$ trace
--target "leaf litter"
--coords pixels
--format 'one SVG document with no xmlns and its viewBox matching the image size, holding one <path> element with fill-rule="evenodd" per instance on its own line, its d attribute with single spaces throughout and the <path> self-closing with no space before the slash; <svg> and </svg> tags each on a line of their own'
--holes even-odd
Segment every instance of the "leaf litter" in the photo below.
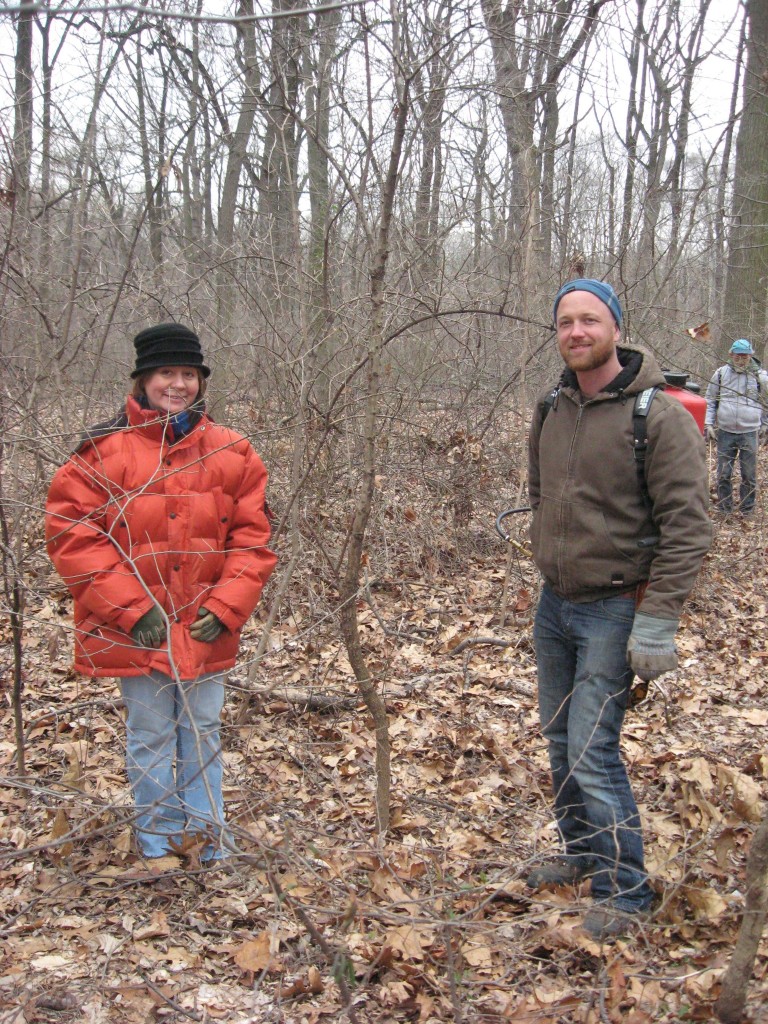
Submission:
<svg viewBox="0 0 768 1024">
<path fill-rule="evenodd" d="M 53 587 L 27 614 L 24 711 L 28 778 L 16 777 L 12 710 L 3 713 L 0 842 L 0 1022 L 213 1021 L 300 1024 L 348 1019 L 364 1022 L 659 1022 L 708 1019 L 736 936 L 743 902 L 744 863 L 755 824 L 764 812 L 768 763 L 768 635 L 766 631 L 768 516 L 717 524 L 714 546 L 680 625 L 680 670 L 664 678 L 626 719 L 623 748 L 641 811 L 657 905 L 648 927 L 613 946 L 600 947 L 578 927 L 589 900 L 585 887 L 528 894 L 523 883 L 528 867 L 557 846 L 551 817 L 547 753 L 538 728 L 530 621 L 539 582 L 528 560 L 477 520 L 426 545 L 419 540 L 420 509 L 414 497 L 403 514 L 408 543 L 378 566 L 372 550 L 359 609 L 365 648 L 389 712 L 392 747 L 392 827 L 384 839 L 374 835 L 374 739 L 332 617 L 318 615 L 318 587 L 304 587 L 276 624 L 268 652 L 252 676 L 272 691 L 262 698 L 248 674 L 261 623 L 253 622 L 245 639 L 242 664 L 231 676 L 224 718 L 225 800 L 241 852 L 216 871 L 203 868 L 194 841 L 155 863 L 143 862 L 132 850 L 120 701 L 112 681 L 79 678 L 71 671 L 69 600 Z M 755 1021 L 768 1001 L 768 950 L 762 948 L 749 996 Z M 338 697 L 318 712 L 296 698 L 296 690 Z M 8 680 L 10 631 L 1 625 Z"/>
</svg>

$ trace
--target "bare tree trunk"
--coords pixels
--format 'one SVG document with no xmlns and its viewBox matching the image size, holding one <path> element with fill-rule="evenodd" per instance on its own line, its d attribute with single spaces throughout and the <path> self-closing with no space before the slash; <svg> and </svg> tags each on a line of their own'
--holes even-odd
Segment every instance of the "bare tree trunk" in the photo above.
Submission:
<svg viewBox="0 0 768 1024">
<path fill-rule="evenodd" d="M 104 69 L 104 50 L 106 33 L 102 30 L 97 53 L 97 71 L 92 101 L 80 146 L 74 180 L 76 201 L 69 217 L 69 228 L 67 234 L 67 271 L 69 277 L 67 298 L 61 319 L 60 352 L 64 353 L 70 340 L 76 309 L 85 237 L 87 230 L 87 212 L 93 186 L 94 168 L 93 154 L 97 135 L 97 114 L 109 80 L 127 43 L 134 22 L 120 38 Z M 96 381 L 96 370 L 101 349 L 96 358 L 83 411 L 86 416 Z M 106 333 L 102 345 L 106 339 Z"/>
<path fill-rule="evenodd" d="M 709 305 L 718 311 L 718 318 L 722 320 L 726 269 L 726 200 L 735 128 L 737 121 L 736 113 L 741 82 L 740 70 L 743 63 L 743 56 L 746 43 L 747 17 L 745 12 L 742 24 L 736 58 L 734 62 L 735 71 L 728 118 L 724 134 L 724 142 L 718 178 L 714 216 L 714 274 L 712 300 Z"/>
<path fill-rule="evenodd" d="M 692 111 L 691 98 L 695 71 L 703 59 L 701 50 L 705 23 L 710 0 L 702 0 L 687 29 L 685 45 L 675 37 L 673 26 L 681 21 L 680 0 L 674 0 L 655 13 L 652 34 L 660 38 L 652 40 L 649 31 L 644 31 L 645 61 L 653 88 L 650 97 L 652 116 L 645 160 L 646 179 L 636 277 L 639 281 L 639 300 L 651 308 L 676 306 L 676 294 L 670 294 L 670 275 L 679 258 L 682 247 L 684 185 Z M 660 232 L 658 224 L 663 210 L 670 212 L 669 227 Z"/>
<path fill-rule="evenodd" d="M 29 208 L 31 179 L 31 164 L 33 140 L 33 73 L 32 64 L 33 0 L 22 0 L 18 16 L 15 67 L 15 111 L 13 145 L 13 180 L 11 186 L 15 196 L 16 213 L 25 226 Z"/>
<path fill-rule="evenodd" d="M 761 354 L 765 343 L 768 270 L 768 149 L 765 145 L 765 129 L 768 122 L 768 94 L 765 87 L 765 77 L 768 72 L 768 2 L 764 0 L 747 0 L 747 14 L 749 21 L 749 34 L 744 92 L 744 107 L 737 138 L 733 194 L 732 221 L 729 243 L 722 329 L 718 349 L 723 359 L 733 339 L 740 337 L 751 338 Z"/>
<path fill-rule="evenodd" d="M 22 647 L 24 627 L 24 583 L 13 541 L 4 491 L 6 454 L 3 437 L 5 433 L 5 409 L 0 414 L 0 507 L 0 537 L 2 580 L 3 592 L 10 619 L 13 659 L 12 703 L 16 749 L 16 766 L 19 777 L 23 778 L 26 773 L 22 702 L 23 682 L 23 658 Z"/>
<path fill-rule="evenodd" d="M 192 50 L 188 104 L 190 125 L 182 157 L 182 217 L 185 261 L 191 277 L 196 280 L 200 277 L 204 266 L 203 254 L 207 247 L 204 243 L 203 187 L 201 169 L 201 162 L 198 152 L 198 122 L 207 116 L 207 110 L 201 102 L 199 25 L 196 20 L 192 26 Z M 202 0 L 197 0 L 196 11 L 198 17 L 202 12 Z M 205 131 L 202 135 L 207 142 Z"/>
<path fill-rule="evenodd" d="M 472 169 L 473 177 L 473 257 L 472 264 L 475 274 L 481 270 L 483 256 L 484 216 L 483 210 L 486 188 L 486 172 L 488 137 L 488 128 L 487 105 L 484 97 L 480 96 L 481 112 L 478 127 L 478 138 L 476 147 L 473 154 Z"/>
<path fill-rule="evenodd" d="M 239 23 L 238 29 L 242 49 L 243 77 L 243 90 L 237 123 L 228 140 L 229 149 L 219 212 L 218 243 L 222 261 L 218 271 L 217 296 L 220 329 L 225 336 L 230 333 L 234 319 L 234 301 L 236 273 L 228 263 L 234 239 L 237 210 L 237 201 L 240 178 L 259 103 L 258 97 L 261 75 L 256 49 L 255 23 L 250 19 Z M 238 10 L 240 14 L 253 14 L 253 0 L 240 0 Z"/>
<path fill-rule="evenodd" d="M 629 59 L 630 87 L 627 108 L 624 144 L 627 156 L 627 163 L 622 196 L 621 221 L 618 242 L 617 258 L 620 270 L 619 277 L 622 282 L 628 277 L 625 267 L 630 247 L 630 241 L 633 232 L 635 183 L 638 163 L 638 141 L 640 133 L 640 110 L 644 104 L 645 87 L 643 78 L 640 74 L 640 60 L 643 18 L 645 7 L 645 0 L 637 0 L 637 20 L 635 25 Z"/>
<path fill-rule="evenodd" d="M 295 209 L 297 155 L 296 138 L 296 110 L 300 71 L 299 62 L 301 31 L 306 22 L 306 15 L 302 13 L 294 17 L 277 17 L 273 20 L 270 61 L 271 82 L 266 109 L 267 122 L 259 180 L 259 225 L 262 238 L 269 238 L 272 251 L 278 260 L 289 255 Z M 279 15 L 302 5 L 296 0 L 274 0 L 274 12 Z M 282 283 L 282 274 L 278 265 L 278 272 Z"/>
<path fill-rule="evenodd" d="M 424 40 L 431 52 L 429 59 L 416 70 L 411 88 L 412 105 L 419 108 L 419 117 L 415 132 L 420 139 L 421 156 L 414 212 L 413 239 L 417 251 L 414 258 L 414 292 L 426 298 L 437 291 L 440 261 L 439 226 L 444 166 L 443 140 L 442 135 L 447 89 L 455 43 L 450 41 L 451 17 L 451 5 L 441 4 Z"/>
<path fill-rule="evenodd" d="M 737 1024 L 741 1021 L 746 1002 L 747 990 L 759 944 L 764 930 L 768 911 L 768 814 L 766 814 L 755 833 L 751 844 L 746 867 L 746 887 L 744 913 L 738 938 L 728 967 L 722 979 L 721 993 L 715 1007 L 718 1019 L 725 1024 Z"/>
<path fill-rule="evenodd" d="M 147 114 L 147 100 L 142 55 L 142 43 L 139 37 L 136 53 L 136 89 L 138 112 L 138 124 L 144 180 L 144 190 L 149 236 L 149 244 L 156 290 L 161 286 L 160 277 L 163 259 L 162 216 L 164 185 L 161 176 L 161 167 L 163 160 L 163 139 L 162 126 L 158 129 L 148 127 Z M 150 142 L 150 135 L 157 140 L 157 152 L 153 152 Z M 167 94 L 167 78 L 164 78 L 162 105 Z"/>
<path fill-rule="evenodd" d="M 375 485 L 376 461 L 376 448 L 380 430 L 378 411 L 381 353 L 384 342 L 383 319 L 385 277 L 389 253 L 390 231 L 409 105 L 408 88 L 400 69 L 396 68 L 397 102 L 393 138 L 386 178 L 383 184 L 379 228 L 371 258 L 371 316 L 368 345 L 366 405 L 364 419 L 363 459 L 346 562 L 346 569 L 341 586 L 341 628 L 350 662 L 364 701 L 373 719 L 376 742 L 376 806 L 378 831 L 383 832 L 389 828 L 391 779 L 389 730 L 386 709 L 377 691 L 363 652 L 358 626 L 357 605 L 366 529 L 371 512 Z M 401 54 L 398 38 L 398 23 L 394 19 L 393 28 L 395 36 L 394 52 L 396 61 Z"/>
<path fill-rule="evenodd" d="M 307 171 L 311 215 L 307 259 L 307 274 L 310 283 L 309 312 L 307 319 L 307 335 L 310 365 L 312 369 L 312 401 L 325 413 L 328 407 L 332 377 L 330 363 L 334 355 L 330 337 L 333 320 L 332 303 L 329 296 L 330 202 L 329 169 L 329 141 L 331 102 L 330 81 L 340 22 L 340 11 L 331 11 L 316 16 L 313 32 L 307 19 L 303 19 L 303 63 L 305 83 L 307 139 Z M 312 36 L 316 46 L 316 56 L 312 51 Z M 302 388 L 304 402 L 309 397 Z"/>
<path fill-rule="evenodd" d="M 211 129 L 212 111 L 218 119 L 220 137 L 227 143 L 233 138 L 226 112 L 221 106 L 216 87 L 202 61 L 199 23 L 194 21 L 192 27 L 192 41 L 190 47 L 181 46 L 177 37 L 164 25 L 161 30 L 168 54 L 177 73 L 187 86 L 188 124 L 182 162 L 183 227 L 186 257 L 190 273 L 196 278 L 205 274 L 204 255 L 209 253 L 215 234 L 213 200 L 216 191 L 213 184 L 213 134 Z M 204 0 L 195 0 L 197 17 L 202 14 Z"/>
<path fill-rule="evenodd" d="M 53 92 L 53 75 L 57 60 L 63 50 L 75 17 L 74 13 L 68 17 L 55 49 L 51 54 L 51 29 L 56 19 L 50 12 L 45 12 L 39 25 L 41 36 L 42 112 L 40 174 L 40 205 L 38 254 L 40 271 L 39 280 L 40 304 L 46 315 L 56 275 L 57 255 L 53 241 L 53 227 L 50 215 L 50 207 L 54 199 L 52 192 L 53 171 L 52 162 L 53 133 L 52 126 Z M 49 358 L 41 347 L 49 345 L 52 332 L 50 328 L 38 342 L 38 365 L 45 365 Z M 57 389 L 61 390 L 58 378 L 59 366 L 55 361 L 51 369 L 57 380 Z"/>
</svg>

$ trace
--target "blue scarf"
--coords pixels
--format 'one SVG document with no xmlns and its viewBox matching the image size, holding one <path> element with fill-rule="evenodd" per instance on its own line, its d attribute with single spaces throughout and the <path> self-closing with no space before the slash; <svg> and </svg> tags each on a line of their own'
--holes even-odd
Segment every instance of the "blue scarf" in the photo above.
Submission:
<svg viewBox="0 0 768 1024">
<path fill-rule="evenodd" d="M 180 412 L 170 417 L 160 417 L 163 421 L 169 425 L 171 437 L 171 443 L 178 441 L 189 433 L 199 420 L 199 409 L 194 417 L 192 413 L 189 409 Z M 142 408 L 150 409 L 150 405 L 145 395 L 141 395 L 138 400 Z"/>
</svg>

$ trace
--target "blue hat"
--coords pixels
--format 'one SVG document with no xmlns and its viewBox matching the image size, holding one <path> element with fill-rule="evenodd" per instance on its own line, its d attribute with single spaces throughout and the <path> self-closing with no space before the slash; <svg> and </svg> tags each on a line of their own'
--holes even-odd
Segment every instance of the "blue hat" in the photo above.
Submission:
<svg viewBox="0 0 768 1024">
<path fill-rule="evenodd" d="M 754 350 L 748 339 L 738 339 L 733 342 L 730 349 L 730 353 L 735 354 L 746 354 L 750 355 L 754 354 Z"/>
<path fill-rule="evenodd" d="M 622 325 L 622 310 L 618 297 L 610 284 L 596 279 L 575 279 L 563 285 L 558 292 L 555 299 L 553 314 L 555 322 L 557 318 L 557 310 L 560 300 L 567 294 L 574 291 L 586 291 L 591 293 L 603 302 L 610 310 L 618 326 Z"/>
</svg>

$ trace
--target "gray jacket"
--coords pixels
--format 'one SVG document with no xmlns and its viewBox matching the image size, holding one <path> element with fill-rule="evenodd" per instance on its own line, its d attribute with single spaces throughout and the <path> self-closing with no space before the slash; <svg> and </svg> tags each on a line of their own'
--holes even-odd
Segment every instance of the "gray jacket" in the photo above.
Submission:
<svg viewBox="0 0 768 1024">
<path fill-rule="evenodd" d="M 677 399 L 661 390 L 655 395 L 647 420 L 648 442 L 645 473 L 651 508 L 644 500 L 633 452 L 633 414 L 635 394 L 665 381 L 652 354 L 620 344 L 618 354 L 624 370 L 607 389 L 591 399 L 583 399 L 572 372 L 566 369 L 557 399 L 544 419 L 542 401 L 535 408 L 529 439 L 529 492 L 533 513 L 531 540 L 536 565 L 557 594 L 576 603 L 598 601 L 613 594 L 630 592 L 648 581 L 641 608 L 644 613 L 665 619 L 677 619 L 711 542 L 705 445 L 693 417 Z"/>
<path fill-rule="evenodd" d="M 706 426 L 714 426 L 731 433 L 746 433 L 758 431 L 761 426 L 768 426 L 768 374 L 754 358 L 744 369 L 736 369 L 730 362 L 720 367 L 711 379 L 706 392 L 707 408 L 705 422 Z"/>
</svg>

